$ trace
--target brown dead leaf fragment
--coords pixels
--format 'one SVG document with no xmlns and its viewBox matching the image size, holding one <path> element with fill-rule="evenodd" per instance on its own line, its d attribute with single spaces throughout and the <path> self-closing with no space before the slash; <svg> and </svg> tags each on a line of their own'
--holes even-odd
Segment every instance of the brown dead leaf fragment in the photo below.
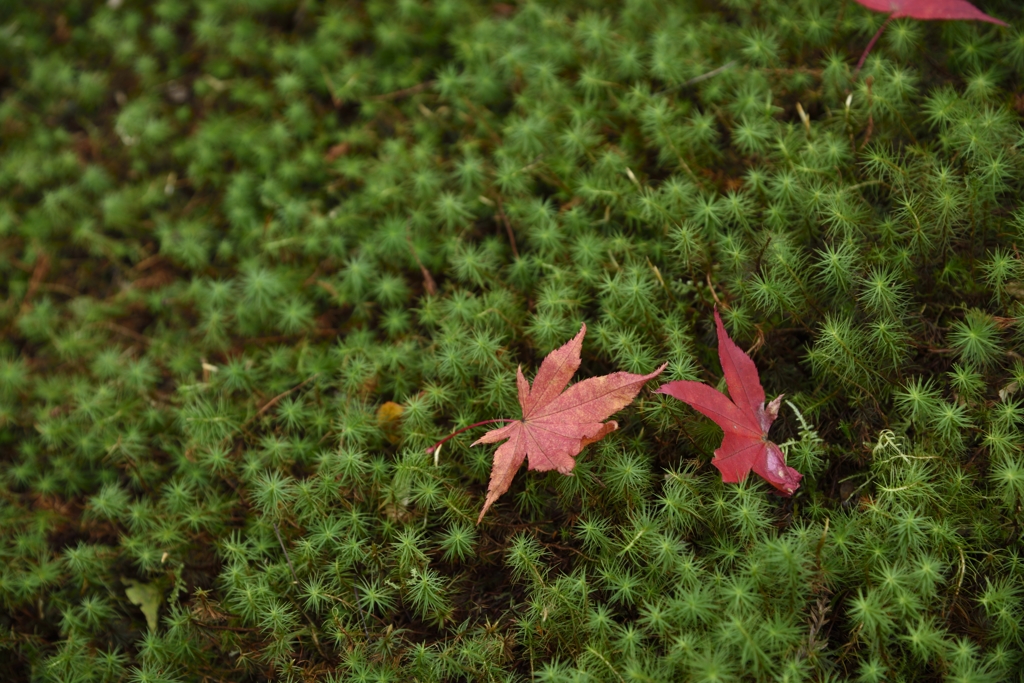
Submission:
<svg viewBox="0 0 1024 683">
<path fill-rule="evenodd" d="M 325 161 L 332 162 L 348 153 L 350 149 L 349 143 L 344 142 L 331 146 L 325 155 Z"/>
<path fill-rule="evenodd" d="M 387 401 L 378 408 L 376 412 L 376 416 L 379 426 L 385 428 L 399 420 L 404 412 L 404 407 L 401 405 L 392 401 Z"/>
<path fill-rule="evenodd" d="M 472 445 L 506 441 L 496 450 L 486 499 L 478 523 L 492 504 L 507 490 L 523 461 L 528 459 L 528 469 L 539 471 L 555 470 L 568 475 L 574 467 L 576 457 L 585 446 L 599 440 L 618 427 L 615 421 L 603 421 L 630 403 L 645 383 L 662 372 L 664 365 L 647 375 L 618 372 L 581 381 L 566 389 L 568 383 L 579 367 L 582 343 L 586 330 L 585 324 L 572 340 L 549 354 L 543 361 L 531 387 L 519 367 L 517 374 L 518 395 L 524 418 L 486 433 Z"/>
<path fill-rule="evenodd" d="M 391 443 L 397 443 L 401 440 L 398 433 L 398 429 L 404 410 L 403 406 L 392 401 L 387 401 L 378 408 L 376 412 L 377 423 Z"/>
</svg>

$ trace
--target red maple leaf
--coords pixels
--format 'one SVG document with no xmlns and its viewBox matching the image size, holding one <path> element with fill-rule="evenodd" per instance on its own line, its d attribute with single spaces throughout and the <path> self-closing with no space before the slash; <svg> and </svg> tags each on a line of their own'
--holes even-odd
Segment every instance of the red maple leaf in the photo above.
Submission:
<svg viewBox="0 0 1024 683">
<path fill-rule="evenodd" d="M 729 338 L 716 309 L 715 316 L 719 345 L 719 356 L 731 399 L 707 384 L 694 381 L 673 381 L 663 385 L 654 393 L 664 393 L 685 402 L 714 421 L 724 432 L 723 444 L 716 450 L 712 464 L 720 470 L 724 483 L 737 483 L 745 479 L 751 469 L 785 495 L 792 495 L 799 486 L 802 475 L 794 469 L 787 466 L 784 455 L 777 445 L 767 439 L 768 430 L 777 416 L 783 395 L 780 395 L 765 407 L 765 393 L 760 383 L 757 369 L 752 359 Z"/>
<path fill-rule="evenodd" d="M 575 465 L 575 458 L 586 445 L 597 441 L 618 427 L 615 421 L 603 421 L 632 401 L 645 382 L 661 373 L 665 365 L 646 375 L 619 372 L 587 379 L 565 388 L 580 365 L 580 353 L 586 329 L 584 324 L 579 333 L 569 342 L 549 354 L 543 361 L 531 387 L 519 367 L 517 371 L 518 396 L 523 415 L 523 420 L 509 420 L 507 425 L 487 432 L 472 445 L 508 440 L 495 451 L 487 496 L 478 523 L 492 504 L 507 490 L 522 462 L 528 458 L 528 469 L 539 471 L 555 470 L 568 475 Z"/>
<path fill-rule="evenodd" d="M 874 11 L 891 13 L 891 19 L 908 18 L 923 20 L 975 20 L 988 22 L 1008 27 L 1007 23 L 986 14 L 970 3 L 965 0 L 855 0 L 861 5 Z"/>
</svg>

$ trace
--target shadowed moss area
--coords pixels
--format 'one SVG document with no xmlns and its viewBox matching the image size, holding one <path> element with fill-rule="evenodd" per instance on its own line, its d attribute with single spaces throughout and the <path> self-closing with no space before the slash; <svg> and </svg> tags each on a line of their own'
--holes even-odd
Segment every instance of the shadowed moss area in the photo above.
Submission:
<svg viewBox="0 0 1024 683">
<path fill-rule="evenodd" d="M 886 16 L 840 0 L 651 0 L 550 2 L 249 0 L 68 1 L 0 5 L 0 664 L 4 680 L 70 683 L 460 681 L 961 681 L 1019 681 L 1024 664 L 1022 540 L 1024 383 L 1024 129 L 1024 9 L 1014 0 L 987 0 L 980 9 L 1009 23 L 891 21 L 858 74 L 852 68 Z M 768 396 L 787 395 L 770 436 L 805 477 L 793 498 L 780 498 L 758 478 L 726 486 L 709 462 L 721 430 L 682 403 L 646 390 L 615 418 L 621 428 L 580 453 L 573 476 L 522 471 L 478 527 L 494 446 L 469 447 L 482 428 L 425 451 L 453 430 L 482 420 L 519 417 L 515 377 L 588 325 L 579 379 L 621 370 L 705 381 L 722 389 L 713 315 L 716 305 L 732 338 L 755 359 Z"/>
</svg>

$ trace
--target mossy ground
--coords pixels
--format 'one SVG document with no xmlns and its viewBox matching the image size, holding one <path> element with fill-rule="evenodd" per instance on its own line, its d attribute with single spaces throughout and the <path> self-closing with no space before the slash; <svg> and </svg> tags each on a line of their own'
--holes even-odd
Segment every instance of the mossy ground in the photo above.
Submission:
<svg viewBox="0 0 1024 683">
<path fill-rule="evenodd" d="M 114 0 L 4 4 L 0 13 L 0 650 L 5 680 L 92 681 L 979 681 L 1019 680 L 1023 666 L 1021 522 L 1024 496 L 1022 316 L 1024 11 L 1012 0 L 990 0 L 981 9 L 1013 24 L 893 21 L 858 74 L 852 66 L 885 17 L 840 0 L 562 2 Z M 616 417 L 622 428 L 580 455 L 574 477 L 524 472 L 477 527 L 492 451 L 463 436 L 445 445 L 436 463 L 424 449 L 456 428 L 484 419 L 518 416 L 514 376 L 589 324 L 579 378 L 620 369 L 643 373 L 668 360 L 665 378 L 720 382 L 712 318 L 717 305 L 733 337 L 755 357 L 768 393 L 789 398 L 771 434 L 806 478 L 796 497 L 782 499 L 757 480 L 726 487 L 708 461 L 721 432 L 681 403 L 646 393 Z"/>
</svg>

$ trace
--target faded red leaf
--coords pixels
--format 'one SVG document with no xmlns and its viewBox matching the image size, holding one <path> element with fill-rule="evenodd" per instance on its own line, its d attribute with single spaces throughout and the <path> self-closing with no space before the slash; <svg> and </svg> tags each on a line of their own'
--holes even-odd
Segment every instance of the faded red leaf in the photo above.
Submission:
<svg viewBox="0 0 1024 683">
<path fill-rule="evenodd" d="M 523 461 L 528 459 L 528 469 L 540 471 L 556 470 L 568 475 L 574 467 L 576 455 L 587 445 L 599 440 L 618 427 L 615 421 L 603 421 L 631 402 L 645 382 L 661 373 L 664 365 L 646 376 L 622 372 L 585 379 L 566 389 L 568 383 L 580 365 L 580 353 L 586 329 L 585 324 L 572 340 L 549 354 L 543 361 L 531 387 L 519 367 L 517 371 L 518 396 L 524 418 L 486 433 L 473 444 L 494 443 L 508 439 L 495 452 L 488 492 L 478 523 L 492 504 L 507 490 Z"/>
<path fill-rule="evenodd" d="M 984 13 L 972 4 L 964 0 L 855 0 L 861 5 L 874 11 L 890 13 L 892 18 L 912 18 L 922 20 L 975 20 L 988 22 L 1004 26 L 1009 24 Z"/>
<path fill-rule="evenodd" d="M 720 470 L 724 482 L 737 483 L 745 479 L 751 469 L 785 495 L 793 495 L 803 475 L 786 465 L 785 457 L 777 445 L 767 439 L 768 430 L 777 416 L 782 398 L 781 394 L 765 407 L 765 393 L 760 383 L 757 369 L 752 359 L 730 339 L 716 309 L 715 316 L 719 345 L 719 356 L 731 399 L 707 384 L 693 381 L 673 381 L 662 386 L 655 392 L 666 394 L 685 402 L 714 421 L 724 432 L 722 445 L 716 450 L 712 464 Z"/>
</svg>

